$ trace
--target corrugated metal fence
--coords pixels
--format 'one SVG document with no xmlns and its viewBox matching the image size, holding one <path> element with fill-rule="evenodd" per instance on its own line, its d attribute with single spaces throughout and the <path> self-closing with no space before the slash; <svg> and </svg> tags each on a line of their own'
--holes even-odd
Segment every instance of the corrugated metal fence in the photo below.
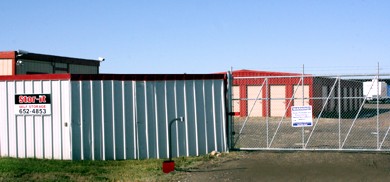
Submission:
<svg viewBox="0 0 390 182">
<path fill-rule="evenodd" d="M 227 151 L 226 130 L 225 79 L 198 79 L 140 80 L 129 80 L 103 79 L 98 78 L 73 80 L 69 74 L 69 80 L 22 80 L 0 79 L 0 89 L 7 92 L 0 92 L 0 97 L 4 102 L 0 104 L 0 125 L 1 129 L 0 140 L 0 155 L 22 158 L 28 157 L 37 158 L 85 160 L 106 160 L 129 159 L 158 158 L 168 158 L 169 153 L 168 144 L 168 123 L 180 117 L 184 117 L 184 122 L 174 122 L 172 129 L 172 156 L 192 156 L 206 154 L 214 150 L 219 151 Z M 15 94 L 51 94 L 51 114 L 43 115 L 18 115 L 14 111 L 15 104 L 14 102 Z"/>
<path fill-rule="evenodd" d="M 72 82 L 72 135 L 73 141 L 72 146 L 74 159 L 122 159 L 145 158 L 168 158 L 168 123 L 179 117 L 184 117 L 185 123 L 176 122 L 172 130 L 172 146 L 173 156 L 185 156 L 205 154 L 214 150 L 221 151 L 226 151 L 225 131 L 224 80 L 186 80 L 184 81 L 86 81 Z"/>
<path fill-rule="evenodd" d="M 0 80 L 0 131 L 0 156 L 5 157 L 30 158 L 61 159 L 71 159 L 71 150 L 70 145 L 71 141 L 70 128 L 65 126 L 70 122 L 70 112 L 68 108 L 70 108 L 70 80 Z M 20 115 L 15 112 L 15 94 L 24 94 L 26 93 L 30 94 L 37 93 L 45 93 L 50 94 L 53 99 L 50 115 Z"/>
</svg>

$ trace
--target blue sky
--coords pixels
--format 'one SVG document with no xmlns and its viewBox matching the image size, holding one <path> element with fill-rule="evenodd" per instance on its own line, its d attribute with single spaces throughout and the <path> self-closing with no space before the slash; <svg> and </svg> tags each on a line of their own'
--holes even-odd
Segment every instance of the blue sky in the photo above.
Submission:
<svg viewBox="0 0 390 182">
<path fill-rule="evenodd" d="M 31 1 L 16 0 L 1 2 L 0 50 L 26 50 L 31 52 L 94 59 L 100 56 L 107 59 L 101 65 L 101 73 L 209 73 L 237 69 L 300 72 L 303 64 L 307 73 L 321 74 L 375 73 L 378 61 L 383 73 L 390 73 L 390 1 L 386 0 L 274 0 L 191 0 L 179 1 L 157 0 L 143 1 L 63 0 L 59 1 L 39 0 Z"/>
</svg>

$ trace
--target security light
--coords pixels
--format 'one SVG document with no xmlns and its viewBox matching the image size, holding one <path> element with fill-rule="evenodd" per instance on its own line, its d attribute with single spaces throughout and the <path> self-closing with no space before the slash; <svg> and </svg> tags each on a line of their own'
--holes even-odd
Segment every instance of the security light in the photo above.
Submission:
<svg viewBox="0 0 390 182">
<path fill-rule="evenodd" d="M 105 61 L 105 58 L 101 57 L 98 57 L 98 60 L 102 62 Z"/>
</svg>

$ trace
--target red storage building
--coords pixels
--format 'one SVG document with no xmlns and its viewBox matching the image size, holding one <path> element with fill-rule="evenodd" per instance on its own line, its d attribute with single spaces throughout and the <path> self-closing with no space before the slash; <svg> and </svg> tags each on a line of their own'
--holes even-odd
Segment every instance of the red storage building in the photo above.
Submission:
<svg viewBox="0 0 390 182">
<path fill-rule="evenodd" d="M 341 112 L 349 112 L 358 110 L 362 99 L 356 97 L 362 97 L 362 83 L 351 80 L 341 80 L 339 85 L 337 78 L 329 77 L 317 77 L 310 75 L 303 75 L 299 73 L 273 72 L 266 71 L 244 70 L 237 70 L 232 72 L 233 78 L 233 86 L 232 90 L 233 96 L 233 111 L 243 117 L 249 116 L 254 117 L 263 117 L 267 116 L 274 117 L 291 117 L 291 106 L 313 105 L 313 116 L 317 116 L 324 107 L 324 113 L 333 113 L 338 112 L 338 99 L 337 95 L 340 94 L 343 99 L 341 103 Z M 340 85 L 340 92 L 338 87 Z"/>
</svg>

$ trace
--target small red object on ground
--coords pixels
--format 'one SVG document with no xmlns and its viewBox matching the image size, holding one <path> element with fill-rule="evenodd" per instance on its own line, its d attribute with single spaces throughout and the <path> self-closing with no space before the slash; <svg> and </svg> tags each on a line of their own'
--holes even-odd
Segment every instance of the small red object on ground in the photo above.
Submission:
<svg viewBox="0 0 390 182">
<path fill-rule="evenodd" d="M 163 167 L 163 172 L 165 173 L 169 173 L 173 171 L 174 171 L 175 165 L 174 161 L 172 160 L 167 160 L 169 161 L 165 161 L 164 160 L 163 165 L 162 169 Z"/>
</svg>

